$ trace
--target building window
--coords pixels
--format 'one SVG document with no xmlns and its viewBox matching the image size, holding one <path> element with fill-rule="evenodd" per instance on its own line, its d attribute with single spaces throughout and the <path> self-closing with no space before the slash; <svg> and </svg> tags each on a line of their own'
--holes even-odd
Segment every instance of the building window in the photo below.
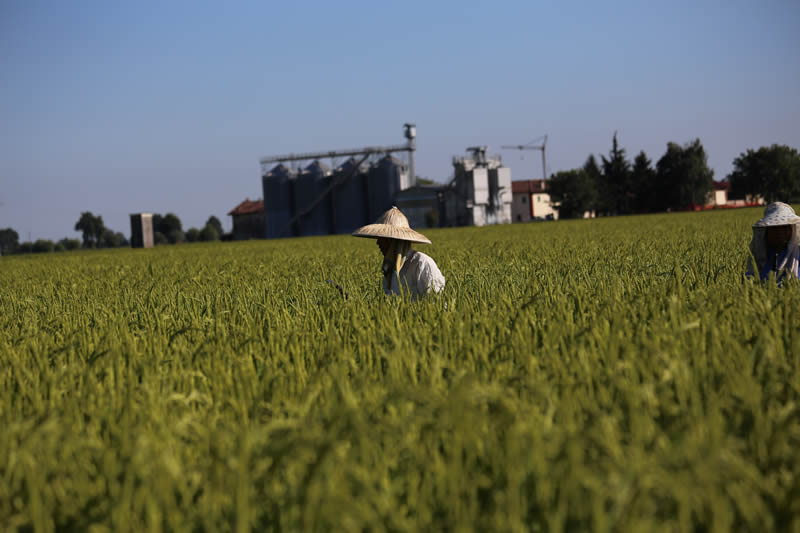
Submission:
<svg viewBox="0 0 800 533">
<path fill-rule="evenodd" d="M 526 202 L 526 198 L 527 197 L 523 196 L 520 198 L 522 203 L 525 204 Z"/>
</svg>

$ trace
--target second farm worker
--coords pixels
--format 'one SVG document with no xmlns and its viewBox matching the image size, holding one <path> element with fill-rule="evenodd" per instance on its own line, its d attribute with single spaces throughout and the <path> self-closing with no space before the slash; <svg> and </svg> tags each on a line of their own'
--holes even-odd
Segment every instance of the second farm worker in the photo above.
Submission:
<svg viewBox="0 0 800 533">
<path fill-rule="evenodd" d="M 383 289 L 386 294 L 400 294 L 408 291 L 413 302 L 430 291 L 439 292 L 445 287 L 445 279 L 434 260 L 426 254 L 411 249 L 411 243 L 432 243 L 425 236 L 411 229 L 405 215 L 395 206 L 387 211 L 373 224 L 361 227 L 352 234 L 353 236 L 377 239 L 377 244 L 384 258 L 382 266 L 383 276 Z"/>
</svg>

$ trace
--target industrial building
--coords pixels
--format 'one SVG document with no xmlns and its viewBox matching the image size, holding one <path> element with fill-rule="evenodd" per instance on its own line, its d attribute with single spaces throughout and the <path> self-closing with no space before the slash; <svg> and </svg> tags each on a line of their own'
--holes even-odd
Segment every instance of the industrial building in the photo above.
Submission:
<svg viewBox="0 0 800 533">
<path fill-rule="evenodd" d="M 394 204 L 397 193 L 408 188 L 411 183 L 407 165 L 388 154 L 369 165 L 352 157 L 333 170 L 317 159 L 298 172 L 279 164 L 268 171 L 262 178 L 264 195 L 263 212 L 264 234 L 269 238 L 350 233 L 375 219 Z"/>
<path fill-rule="evenodd" d="M 454 177 L 443 191 L 441 221 L 443 226 L 481 226 L 489 224 L 502 224 L 511 222 L 512 193 L 511 188 L 511 170 L 503 165 L 500 156 L 486 157 L 487 147 L 481 146 L 466 149 L 472 156 L 453 157 Z"/>
<path fill-rule="evenodd" d="M 486 147 L 469 148 L 470 156 L 453 158 L 454 176 L 447 185 L 417 185 L 414 170 L 416 128 L 414 124 L 404 124 L 406 144 L 399 145 L 274 156 L 261 158 L 262 175 L 264 236 L 270 238 L 351 233 L 359 227 L 372 222 L 395 204 L 405 212 L 414 227 L 481 225 L 511 222 L 511 170 L 503 165 L 499 156 L 486 157 Z M 394 153 L 407 153 L 407 162 L 397 158 Z M 331 167 L 323 163 L 322 159 L 331 159 Z M 335 160 L 347 157 L 346 161 L 337 165 Z"/>
<path fill-rule="evenodd" d="M 407 144 L 267 157 L 261 159 L 264 202 L 264 235 L 269 238 L 349 233 L 375 219 L 394 204 L 397 193 L 414 185 L 413 160 L 416 131 L 414 124 L 405 124 Z M 349 157 L 342 164 L 328 167 L 321 160 L 328 157 L 333 161 L 343 157 Z M 408 152 L 408 163 L 392 156 L 395 152 Z M 300 168 L 289 168 L 286 164 L 303 164 Z"/>
</svg>

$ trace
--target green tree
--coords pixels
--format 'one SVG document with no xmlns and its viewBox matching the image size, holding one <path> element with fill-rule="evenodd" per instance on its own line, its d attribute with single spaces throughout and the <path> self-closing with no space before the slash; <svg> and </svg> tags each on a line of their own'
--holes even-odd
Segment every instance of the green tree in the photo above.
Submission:
<svg viewBox="0 0 800 533">
<path fill-rule="evenodd" d="M 598 210 L 602 207 L 603 201 L 600 196 L 601 196 L 600 188 L 603 181 L 602 171 L 601 170 L 594 155 L 590 154 L 584 164 L 582 168 L 593 187 L 593 200 L 589 210 Z"/>
<path fill-rule="evenodd" d="M 667 144 L 667 151 L 659 160 L 656 166 L 659 209 L 674 208 L 684 208 L 693 205 L 704 205 L 710 192 L 713 188 L 713 170 L 708 167 L 706 154 L 699 138 L 683 146 L 671 142 Z"/>
<path fill-rule="evenodd" d="M 64 250 L 75 250 L 81 247 L 81 243 L 78 239 L 74 239 L 64 238 L 57 243 L 62 246 Z"/>
<path fill-rule="evenodd" d="M 172 244 L 177 244 L 185 242 L 186 238 L 184 232 L 179 229 L 175 229 L 167 235 L 168 242 Z"/>
<path fill-rule="evenodd" d="M 634 159 L 633 167 L 631 173 L 631 188 L 634 194 L 634 200 L 633 207 L 635 212 L 652 212 L 657 210 L 657 188 L 656 173 L 652 166 L 652 163 L 643 150 Z"/>
<path fill-rule="evenodd" d="M 96 248 L 99 244 L 102 236 L 105 229 L 103 221 L 101 216 L 95 216 L 89 211 L 81 213 L 80 219 L 74 226 L 75 231 L 81 231 L 83 235 L 83 246 L 87 248 Z"/>
<path fill-rule="evenodd" d="M 0 230 L 0 255 L 6 255 L 15 252 L 19 245 L 19 237 L 16 231 L 9 227 L 5 229 Z"/>
<path fill-rule="evenodd" d="M 633 200 L 631 166 L 625 157 L 625 150 L 618 147 L 617 135 L 615 131 L 613 138 L 612 145 L 608 158 L 601 156 L 602 162 L 602 178 L 598 193 L 602 208 L 607 214 L 628 214 L 633 212 L 634 198 Z"/>
<path fill-rule="evenodd" d="M 602 179 L 602 172 L 596 160 L 595 156 L 590 154 L 584 164 L 582 168 L 586 172 L 588 176 L 596 185 L 599 184 Z"/>
<path fill-rule="evenodd" d="M 200 234 L 200 230 L 194 227 L 192 227 L 187 230 L 185 234 L 186 240 L 188 242 L 196 242 L 199 240 Z"/>
<path fill-rule="evenodd" d="M 161 233 L 169 243 L 183 242 L 185 240 L 180 219 L 174 213 L 168 213 L 164 216 L 157 214 L 153 214 L 153 227 L 155 233 Z"/>
<path fill-rule="evenodd" d="M 554 205 L 558 207 L 559 218 L 582 218 L 585 212 L 593 209 L 597 201 L 597 189 L 596 185 L 586 168 L 557 172 L 548 182 L 548 191 Z"/>
<path fill-rule="evenodd" d="M 207 242 L 211 241 L 215 241 L 219 240 L 220 236 L 215 227 L 209 224 L 207 224 L 201 231 L 199 236 L 201 241 Z"/>
<path fill-rule="evenodd" d="M 110 229 L 105 229 L 101 238 L 101 246 L 105 248 L 112 248 L 119 247 L 127 245 L 127 241 L 122 233 L 114 231 Z"/>
<path fill-rule="evenodd" d="M 727 176 L 731 186 L 730 194 L 734 198 L 745 198 L 749 196 L 762 195 L 767 202 L 780 201 L 790 202 L 800 200 L 800 155 L 797 150 L 788 146 L 774 144 L 769 147 L 762 147 L 755 151 L 751 149 L 737 157 L 733 162 L 734 170 Z"/>
<path fill-rule="evenodd" d="M 206 222 L 206 226 L 212 226 L 217 232 L 218 236 L 222 236 L 224 232 L 222 225 L 220 221 L 217 217 L 212 215 Z"/>
<path fill-rule="evenodd" d="M 152 225 L 154 234 L 157 232 L 161 232 L 162 222 L 163 216 L 157 213 L 152 214 Z"/>
<path fill-rule="evenodd" d="M 38 239 L 33 243 L 32 247 L 32 251 L 35 253 L 54 252 L 55 246 L 53 242 L 49 240 L 42 239 Z"/>
</svg>

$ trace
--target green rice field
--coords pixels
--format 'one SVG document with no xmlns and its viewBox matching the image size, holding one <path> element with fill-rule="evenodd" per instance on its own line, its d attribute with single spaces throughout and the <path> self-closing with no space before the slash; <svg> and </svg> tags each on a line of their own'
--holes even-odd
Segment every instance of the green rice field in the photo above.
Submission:
<svg viewBox="0 0 800 533">
<path fill-rule="evenodd" d="M 743 280 L 751 224 L 762 214 L 760 208 L 423 231 L 434 245 L 416 247 L 434 257 L 448 282 L 444 292 L 416 303 L 382 295 L 379 252 L 373 241 L 346 236 L 168 246 L 147 250 L 86 251 L 0 258 L 0 531 L 184 532 L 243 531 L 652 532 L 800 531 L 800 283 L 764 284 Z M 343 286 L 347 299 L 326 279 Z"/>
</svg>

